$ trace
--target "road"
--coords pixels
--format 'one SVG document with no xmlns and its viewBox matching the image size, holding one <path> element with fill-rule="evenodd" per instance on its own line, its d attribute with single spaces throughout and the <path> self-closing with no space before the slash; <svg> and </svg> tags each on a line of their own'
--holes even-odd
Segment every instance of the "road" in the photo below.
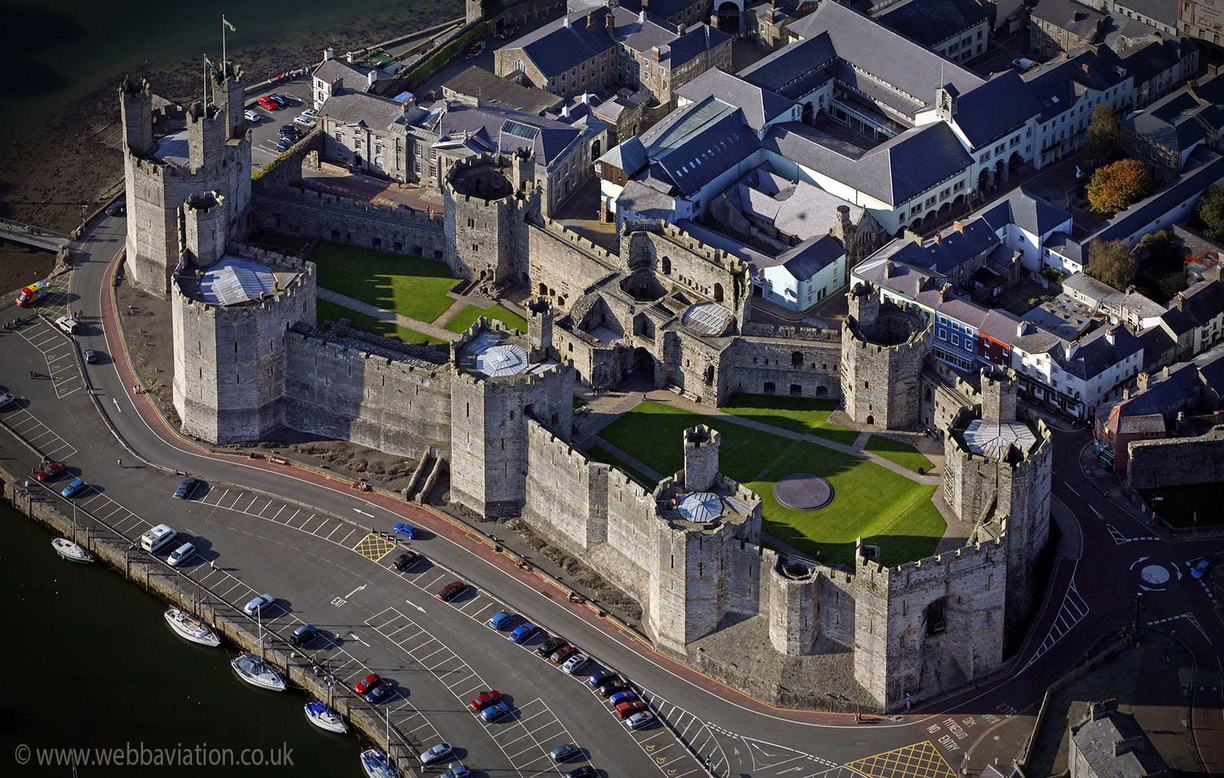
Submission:
<svg viewBox="0 0 1224 778">
<path fill-rule="evenodd" d="M 87 232 L 67 295 L 52 301 L 85 312 L 78 345 L 103 354 L 97 365 L 83 366 L 71 341 L 43 322 L 0 336 L 10 390 L 21 400 L 0 413 L 0 421 L 33 442 L 40 452 L 67 459 L 94 488 L 77 504 L 131 537 L 164 520 L 197 539 L 200 556 L 189 570 L 215 601 L 239 606 L 257 591 L 277 594 L 278 606 L 268 625 L 282 633 L 305 621 L 321 627 L 330 643 L 311 648 L 346 685 L 371 669 L 395 679 L 402 691 L 391 704 L 393 725 L 419 744 L 441 737 L 464 749 L 466 762 L 494 775 L 550 774 L 542 753 L 564 739 L 586 747 L 591 763 L 608 775 L 700 776 L 704 769 L 675 739 L 678 732 L 719 775 L 888 777 L 899 762 L 910 776 L 951 776 L 968 754 L 988 754 L 1001 724 L 1038 703 L 1049 684 L 1077 662 L 1089 647 L 1129 625 L 1135 617 L 1135 595 L 1142 594 L 1141 622 L 1176 632 L 1206 662 L 1224 638 L 1210 592 L 1186 575 L 1188 563 L 1205 554 L 1224 561 L 1224 544 L 1170 543 L 1153 536 L 1101 494 L 1102 481 L 1080 465 L 1087 432 L 1055 431 L 1055 497 L 1064 533 L 1048 599 L 1010 675 L 908 716 L 857 725 L 852 717 L 774 709 L 731 691 L 653 652 L 646 644 L 566 599 L 562 590 L 518 569 L 477 536 L 426 511 L 382 496 L 359 494 L 321 476 L 199 449 L 162 427 L 145 398 L 133 396 L 110 321 L 104 293 L 108 265 L 123 243 L 125 220 L 105 217 Z M 583 685 L 484 627 L 484 619 L 505 606 L 523 615 L 636 681 L 670 725 L 629 734 Z M 362 527 L 387 530 L 403 519 L 427 527 L 431 537 L 413 542 L 429 562 L 401 576 L 389 567 L 395 555 Z M 464 701 L 482 688 L 497 688 L 512 697 L 518 714 L 502 723 L 486 726 L 465 710 Z M 188 504 L 169 498 L 179 478 L 158 468 L 197 474 L 210 484 L 207 491 Z M 458 576 L 476 587 L 451 605 L 432 597 L 436 588 Z M 0 446 L 32 467 L 37 458 L 7 437 Z M 27 367 L 57 379 L 27 378 Z"/>
</svg>

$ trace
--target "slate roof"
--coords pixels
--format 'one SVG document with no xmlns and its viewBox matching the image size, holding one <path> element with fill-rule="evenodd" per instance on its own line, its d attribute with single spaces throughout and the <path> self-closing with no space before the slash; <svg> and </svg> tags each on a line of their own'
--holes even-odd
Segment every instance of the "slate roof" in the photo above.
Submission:
<svg viewBox="0 0 1224 778">
<path fill-rule="evenodd" d="M 809 15 L 792 23 L 788 29 L 801 38 L 808 39 L 827 33 L 839 58 L 853 64 L 927 106 L 934 103 L 936 87 L 950 83 L 963 95 L 984 83 L 978 76 L 881 24 L 847 7 L 834 2 L 825 2 Z"/>
<path fill-rule="evenodd" d="M 989 253 L 1001 243 L 992 226 L 981 219 L 962 224 L 963 230 L 950 229 L 940 233 L 940 241 L 927 244 L 924 249 L 930 258 L 930 268 L 941 274 L 948 274 L 962 264 L 983 254 Z"/>
<path fill-rule="evenodd" d="M 914 250 L 921 251 L 917 244 L 902 240 L 894 240 L 854 267 L 852 272 L 854 276 L 870 282 L 876 286 L 912 299 L 915 295 L 920 284 L 925 286 L 938 276 L 935 273 L 925 268 L 907 263 L 904 258 L 908 252 Z"/>
<path fill-rule="evenodd" d="M 879 22 L 928 47 L 932 47 L 990 19 L 992 13 L 983 6 L 969 0 L 905 0 L 899 4 L 886 8 L 884 12 L 874 17 Z"/>
<path fill-rule="evenodd" d="M 1115 5 L 1119 7 L 1134 11 L 1151 18 L 1163 24 L 1176 28 L 1178 23 L 1178 0 L 1116 0 Z"/>
<path fill-rule="evenodd" d="M 1046 244 L 1047 248 L 1065 258 L 1082 266 L 1087 264 L 1087 254 L 1084 247 L 1080 242 L 1073 239 L 1069 234 L 1060 232 L 1050 237 Z"/>
<path fill-rule="evenodd" d="M 795 104 L 792 100 L 713 67 L 676 91 L 678 95 L 694 102 L 699 102 L 712 96 L 741 109 L 748 126 L 759 132 L 765 125 L 790 111 Z"/>
<path fill-rule="evenodd" d="M 618 207 L 626 207 L 642 218 L 649 219 L 660 219 L 669 221 L 673 218 L 675 206 L 675 198 L 644 182 L 634 180 L 629 182 L 622 193 L 617 198 Z"/>
<path fill-rule="evenodd" d="M 750 83 L 792 99 L 800 99 L 828 82 L 834 76 L 831 64 L 836 57 L 831 38 L 826 32 L 813 37 L 790 44 L 770 54 L 739 72 L 739 76 Z"/>
<path fill-rule="evenodd" d="M 658 177 L 670 181 L 683 195 L 692 195 L 711 181 L 737 165 L 759 147 L 757 136 L 746 127 L 741 109 L 713 97 L 674 111 L 640 137 L 653 170 L 657 169 Z"/>
<path fill-rule="evenodd" d="M 909 130 L 867 151 L 837 141 L 830 136 L 801 123 L 793 122 L 773 126 L 764 142 L 765 149 L 829 176 L 892 206 L 900 205 L 969 167 L 972 161 L 951 128 L 942 121 Z"/>
<path fill-rule="evenodd" d="M 365 126 L 372 130 L 393 132 L 405 135 L 407 126 L 404 117 L 404 109 L 402 105 L 391 100 L 366 93 L 345 90 L 331 96 L 324 103 L 319 112 L 320 116 L 331 118 L 346 125 Z"/>
<path fill-rule="evenodd" d="M 1112 712 L 1072 729 L 1072 739 L 1088 763 L 1094 774 L 1114 778 L 1143 778 L 1150 775 L 1168 773 L 1168 767 L 1151 743 L 1142 729 L 1131 716 Z M 1120 741 L 1131 741 L 1131 746 L 1120 755 L 1116 754 L 1116 744 Z"/>
<path fill-rule="evenodd" d="M 333 83 L 338 79 L 350 79 L 347 88 L 354 89 L 364 89 L 368 84 L 368 74 L 372 69 L 358 66 L 343 59 L 333 58 L 323 62 L 315 69 L 313 76 L 329 83 Z"/>
<path fill-rule="evenodd" d="M 990 309 L 979 326 L 979 335 L 984 335 L 997 342 L 1010 346 L 1017 337 L 1017 329 L 1020 322 L 1019 318 L 1001 309 Z"/>
<path fill-rule="evenodd" d="M 956 98 L 954 120 L 974 148 L 981 148 L 1011 132 L 1042 112 L 1042 105 L 1016 70 L 1008 70 L 995 76 L 984 84 Z"/>
<path fill-rule="evenodd" d="M 1190 287 L 1181 294 L 1182 306 L 1182 312 L 1189 316 L 1196 326 L 1201 326 L 1220 315 L 1224 310 L 1224 283 L 1215 280 L 1200 282 Z"/>
<path fill-rule="evenodd" d="M 1127 76 L 1120 72 L 1116 59 L 1103 50 L 1101 55 L 1088 51 L 1081 51 L 1065 59 L 1056 59 L 1032 69 L 1022 76 L 1039 108 L 1040 120 L 1044 122 L 1071 109 L 1087 89 L 1104 91 L 1122 82 Z"/>
<path fill-rule="evenodd" d="M 681 12 L 688 6 L 692 4 L 693 0 L 649 0 L 647 9 L 650 14 L 665 18 Z M 642 11 L 642 0 L 621 0 L 619 6 L 635 13 Z"/>
<path fill-rule="evenodd" d="M 511 50 L 522 49 L 526 57 L 547 77 L 554 77 L 608 50 L 617 44 L 605 28 L 606 8 L 589 12 L 570 13 L 538 28 L 502 47 L 501 50 Z M 590 27 L 587 22 L 588 13 L 596 14 L 596 24 Z M 564 25 L 567 19 L 570 26 Z"/>
<path fill-rule="evenodd" d="M 667 45 L 670 52 L 670 64 L 672 68 L 678 67 L 692 60 L 730 40 L 732 36 L 706 24 L 700 23 L 690 26 L 685 33 L 671 40 Z"/>
<path fill-rule="evenodd" d="M 1055 206 L 1041 198 L 1031 195 L 1020 186 L 976 213 L 975 217 L 985 220 L 996 232 L 1009 224 L 1014 224 L 1026 232 L 1039 236 L 1043 236 L 1072 219 L 1072 215 L 1064 210 Z"/>
<path fill-rule="evenodd" d="M 1153 327 L 1144 331 L 1139 335 L 1139 339 L 1144 349 L 1143 369 L 1148 372 L 1176 347 L 1176 341 L 1160 327 Z"/>
<path fill-rule="evenodd" d="M 498 102 L 515 109 L 538 115 L 561 106 L 564 100 L 558 96 L 541 89 L 521 85 L 484 69 L 474 66 L 469 66 L 442 85 L 443 90 L 488 102 Z"/>
<path fill-rule="evenodd" d="M 726 193 L 733 206 L 772 224 L 784 234 L 796 236 L 801 240 L 827 233 L 839 217 L 837 210 L 839 206 L 849 207 L 851 222 L 860 222 L 865 210 L 803 180 L 793 183 L 784 179 L 775 182 L 775 176 L 768 172 L 768 165 L 763 165 L 737 181 Z"/>
<path fill-rule="evenodd" d="M 1224 158 L 1214 154 L 1214 158 L 1186 172 L 1171 186 L 1117 214 L 1106 226 L 1091 236 L 1092 239 L 1108 240 L 1121 239 L 1130 241 L 1139 237 L 1154 220 L 1171 211 L 1183 201 L 1201 194 L 1207 187 L 1224 179 Z"/>
<path fill-rule="evenodd" d="M 1073 274 L 1063 281 L 1063 287 L 1079 293 L 1099 305 L 1131 310 L 1141 318 L 1157 317 L 1165 313 L 1165 308 L 1139 293 L 1120 291 L 1082 272 Z"/>
<path fill-rule="evenodd" d="M 1064 349 L 1057 349 L 1051 353 L 1052 358 L 1065 372 L 1083 380 L 1089 380 L 1141 351 L 1142 343 L 1124 327 L 1119 326 L 1111 328 L 1103 327 L 1096 329 L 1080 340 L 1078 346 L 1069 358 Z M 1109 332 L 1113 333 L 1114 343 L 1110 344 L 1107 336 Z"/>
<path fill-rule="evenodd" d="M 841 241 L 828 234 L 811 238 L 784 252 L 778 258 L 780 263 L 792 276 L 801 281 L 810 279 L 845 255 L 845 250 Z"/>
<path fill-rule="evenodd" d="M 467 136 L 477 138 L 491 151 L 510 153 L 522 148 L 530 149 L 538 164 L 550 165 L 583 135 L 583 129 L 547 118 L 495 106 L 475 108 L 458 103 L 448 102 L 443 111 L 430 113 L 433 121 L 425 128 L 440 136 Z M 596 128 L 603 124 L 595 121 Z"/>
<path fill-rule="evenodd" d="M 1180 153 L 1199 143 L 1208 142 L 1224 128 L 1224 110 L 1218 104 L 1201 102 L 1191 90 L 1183 88 L 1166 96 L 1143 109 L 1126 117 L 1123 123 L 1129 130 L 1153 142 L 1169 147 Z"/>
<path fill-rule="evenodd" d="M 1047 22 L 1093 43 L 1108 17 L 1108 16 L 1087 6 L 1068 0 L 1042 0 L 1029 12 L 1032 18 Z"/>
</svg>

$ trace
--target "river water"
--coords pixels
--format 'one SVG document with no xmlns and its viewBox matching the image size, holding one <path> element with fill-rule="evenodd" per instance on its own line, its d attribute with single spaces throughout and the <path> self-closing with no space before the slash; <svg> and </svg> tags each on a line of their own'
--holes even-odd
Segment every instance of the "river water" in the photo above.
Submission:
<svg viewBox="0 0 1224 778">
<path fill-rule="evenodd" d="M 61 561 L 49 545 L 54 535 L 0 501 L 0 621 L 8 631 L 0 657 L 0 775 L 74 775 L 69 766 L 18 766 L 27 746 L 37 761 L 39 749 L 119 749 L 124 757 L 157 759 L 155 749 L 172 749 L 161 758 L 218 758 L 215 749 L 232 749 L 237 760 L 243 749 L 255 749 L 263 767 L 211 767 L 213 775 L 306 776 L 360 776 L 357 738 L 323 733 L 308 723 L 303 715 L 304 695 L 264 692 L 242 685 L 228 665 L 233 649 L 196 646 L 176 637 L 163 621 L 164 604 L 98 563 L 84 566 Z M 163 775 L 172 770 L 154 766 L 133 769 L 95 766 L 77 768 L 80 778 L 107 775 Z M 293 766 L 270 766 L 286 753 Z"/>
</svg>

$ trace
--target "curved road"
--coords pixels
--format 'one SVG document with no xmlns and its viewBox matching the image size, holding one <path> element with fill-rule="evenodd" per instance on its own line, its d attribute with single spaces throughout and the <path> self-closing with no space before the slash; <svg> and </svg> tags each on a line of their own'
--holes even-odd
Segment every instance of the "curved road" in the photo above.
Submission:
<svg viewBox="0 0 1224 778">
<path fill-rule="evenodd" d="M 907 716 L 856 725 L 852 717 L 772 709 L 656 654 L 640 641 L 564 599 L 564 590 L 520 571 L 473 534 L 425 510 L 377 495 L 361 495 L 315 474 L 203 451 L 165 428 L 144 397 L 134 397 L 106 288 L 109 264 L 124 242 L 124 219 L 102 218 L 80 243 L 84 258 L 72 273 L 68 307 L 85 311 L 79 346 L 117 356 L 86 368 L 97 407 L 78 373 L 63 370 L 58 353 L 69 341 L 44 324 L 2 338 L 9 365 L 17 365 L 9 391 L 29 399 L 29 409 L 0 415 L 10 428 L 26 423 L 42 436 L 40 450 L 63 445 L 88 481 L 103 484 L 86 510 L 130 511 L 152 524 L 164 520 L 213 542 L 202 544 L 221 570 L 195 565 L 204 586 L 232 589 L 231 603 L 253 587 L 273 591 L 291 602 L 272 626 L 283 630 L 303 618 L 324 627 L 337 645 L 318 654 L 353 673 L 365 668 L 385 669 L 410 690 L 397 702 L 396 727 L 421 742 L 440 734 L 469 749 L 469 761 L 497 774 L 533 775 L 547 739 L 571 737 L 590 750 L 591 762 L 611 775 L 698 775 L 704 770 L 674 740 L 679 732 L 718 775 L 788 776 L 853 775 L 843 764 L 896 749 L 914 762 L 909 776 L 942 775 L 1013 752 L 1019 740 L 1002 737 L 1015 714 L 1034 708 L 1051 682 L 1076 663 L 1090 646 L 1134 621 L 1136 594 L 1142 592 L 1142 623 L 1181 619 L 1188 623 L 1178 635 L 1205 660 L 1217 655 L 1224 631 L 1207 593 L 1182 574 L 1189 560 L 1206 554 L 1223 561 L 1222 545 L 1170 543 L 1155 537 L 1101 493 L 1110 486 L 1081 467 L 1081 450 L 1090 440 L 1085 432 L 1055 432 L 1055 510 L 1063 536 L 1045 604 L 1008 675 Z M 628 734 L 580 684 L 491 633 L 481 622 L 503 604 L 571 640 L 650 691 L 654 705 L 673 726 Z M 328 515 L 385 530 L 405 517 L 437 534 L 418 546 L 430 562 L 403 577 L 388 568 L 394 553 L 376 562 L 350 550 L 365 533 Z M 462 711 L 462 695 L 485 682 L 513 694 L 519 712 L 503 734 Z M 214 485 L 189 505 L 168 499 L 178 479 L 153 467 L 117 466 L 116 459 L 136 456 L 163 469 L 194 473 Z M 452 570 L 480 590 L 451 607 L 436 601 L 429 587 L 452 577 Z M 1146 586 L 1138 572 L 1154 564 L 1176 573 L 1166 587 Z M 57 381 L 24 378 L 27 362 L 32 370 L 57 373 Z M 884 776 L 871 760 L 853 765 L 859 773 Z M 99 406 L 125 446 L 123 450 L 96 410 Z"/>
</svg>

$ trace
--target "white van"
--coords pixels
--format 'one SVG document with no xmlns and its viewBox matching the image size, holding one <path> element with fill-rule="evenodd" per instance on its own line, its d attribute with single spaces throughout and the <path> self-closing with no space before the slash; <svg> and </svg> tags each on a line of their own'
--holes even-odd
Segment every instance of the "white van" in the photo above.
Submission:
<svg viewBox="0 0 1224 778">
<path fill-rule="evenodd" d="M 146 552 L 155 553 L 167 546 L 177 536 L 177 532 L 167 524 L 159 524 L 148 531 L 141 536 L 141 546 Z"/>
<path fill-rule="evenodd" d="M 180 565 L 194 553 L 195 549 L 194 545 L 190 542 L 185 542 L 171 553 L 168 558 L 168 564 L 172 567 L 176 567 Z"/>
</svg>

